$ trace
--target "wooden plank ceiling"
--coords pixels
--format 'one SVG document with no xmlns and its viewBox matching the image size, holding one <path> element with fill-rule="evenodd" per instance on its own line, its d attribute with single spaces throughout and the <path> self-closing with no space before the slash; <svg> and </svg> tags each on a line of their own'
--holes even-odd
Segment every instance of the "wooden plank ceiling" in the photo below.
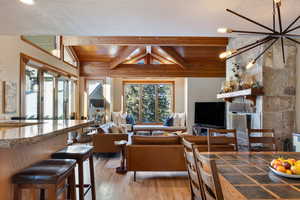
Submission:
<svg viewBox="0 0 300 200">
<path fill-rule="evenodd" d="M 80 61 L 80 75 L 87 77 L 107 76 L 112 77 L 225 77 L 225 62 L 220 60 L 218 56 L 221 52 L 225 51 L 228 42 L 228 38 L 214 38 L 192 37 L 64 37 L 63 40 L 65 46 L 72 46 Z"/>
</svg>

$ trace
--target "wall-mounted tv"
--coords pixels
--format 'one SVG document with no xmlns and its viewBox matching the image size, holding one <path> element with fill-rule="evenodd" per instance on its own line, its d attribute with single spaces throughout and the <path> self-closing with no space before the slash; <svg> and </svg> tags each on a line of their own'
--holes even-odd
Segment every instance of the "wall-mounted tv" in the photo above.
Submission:
<svg viewBox="0 0 300 200">
<path fill-rule="evenodd" d="M 226 110 L 225 106 L 226 106 L 224 102 L 196 102 L 195 105 L 195 124 L 205 127 L 225 128 L 226 126 Z"/>
</svg>

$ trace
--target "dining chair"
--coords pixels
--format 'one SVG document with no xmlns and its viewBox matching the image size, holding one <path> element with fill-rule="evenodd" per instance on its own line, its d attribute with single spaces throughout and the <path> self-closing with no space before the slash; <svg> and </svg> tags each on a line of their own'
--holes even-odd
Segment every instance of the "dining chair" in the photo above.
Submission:
<svg viewBox="0 0 300 200">
<path fill-rule="evenodd" d="M 248 129 L 248 137 L 249 141 L 248 145 L 249 147 L 249 151 L 277 151 L 276 141 L 275 137 L 275 133 L 273 129 Z M 256 143 L 256 147 L 255 145 Z"/>
<path fill-rule="evenodd" d="M 197 148 L 194 148 L 194 154 L 198 173 L 203 184 L 204 198 L 207 200 L 224 200 L 222 189 L 216 164 L 215 160 L 208 157 L 210 156 L 206 155 L 202 155 Z"/>
<path fill-rule="evenodd" d="M 191 200 L 204 200 L 203 196 L 204 194 L 202 186 L 203 185 L 200 178 L 195 161 L 193 149 L 194 144 L 190 142 L 183 138 L 182 142 L 184 147 L 184 155 L 186 163 L 189 178 L 189 182 L 191 194 Z"/>
<path fill-rule="evenodd" d="M 233 151 L 238 151 L 237 141 L 236 130 L 234 129 L 209 129 L 208 132 L 208 151 L 210 152 L 214 152 Z"/>
</svg>

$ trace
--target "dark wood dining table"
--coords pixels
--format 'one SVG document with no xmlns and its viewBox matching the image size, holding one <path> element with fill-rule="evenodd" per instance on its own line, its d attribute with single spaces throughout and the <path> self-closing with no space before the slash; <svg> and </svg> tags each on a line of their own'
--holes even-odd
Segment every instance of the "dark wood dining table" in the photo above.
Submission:
<svg viewBox="0 0 300 200">
<path fill-rule="evenodd" d="M 269 169 L 269 165 L 272 160 L 279 157 L 300 159 L 300 153 L 294 152 L 219 152 L 210 153 L 206 152 L 201 154 L 208 156 L 216 161 L 220 175 L 220 180 L 223 193 L 225 200 L 242 200 L 253 199 L 257 200 L 268 199 L 280 199 L 284 200 L 291 199 L 300 199 L 300 179 L 291 179 L 282 177 L 275 174 Z"/>
</svg>

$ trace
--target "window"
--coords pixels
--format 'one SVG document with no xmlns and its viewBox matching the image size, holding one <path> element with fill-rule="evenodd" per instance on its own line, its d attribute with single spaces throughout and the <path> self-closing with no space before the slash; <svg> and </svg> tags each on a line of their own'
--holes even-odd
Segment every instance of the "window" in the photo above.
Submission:
<svg viewBox="0 0 300 200">
<path fill-rule="evenodd" d="M 25 73 L 25 82 L 26 80 L 25 89 L 25 101 L 27 102 L 25 105 L 25 115 L 27 119 L 38 119 L 39 109 L 39 74 L 38 70 L 29 66 L 26 66 Z"/>
<path fill-rule="evenodd" d="M 71 80 L 70 79 L 69 84 L 68 101 L 69 99 L 68 106 L 68 117 L 70 120 L 71 116 L 76 117 L 74 116 L 73 115 L 73 114 L 75 111 L 76 110 L 75 105 L 75 100 L 76 86 L 75 81 Z"/>
<path fill-rule="evenodd" d="M 58 80 L 57 91 L 57 119 L 61 120 L 64 119 L 68 119 L 68 99 L 69 101 L 68 94 L 68 80 L 67 80 L 63 78 L 59 78 Z"/>
<path fill-rule="evenodd" d="M 77 66 L 78 64 L 76 58 L 74 57 L 74 53 L 72 51 L 70 47 L 68 47 L 64 46 L 64 61 L 74 66 Z"/>
<path fill-rule="evenodd" d="M 44 80 L 43 89 L 43 111 L 43 119 L 53 119 L 54 117 L 54 98 L 55 90 L 54 86 L 55 84 L 55 80 L 54 75 L 48 72 L 44 72 L 43 75 Z"/>
<path fill-rule="evenodd" d="M 24 76 L 22 85 L 24 85 L 24 89 L 22 89 L 22 99 L 24 97 L 23 103 L 22 112 L 27 119 L 58 119 L 60 120 L 65 119 L 69 119 L 71 115 L 75 110 L 75 95 L 76 85 L 75 81 L 51 71 L 46 71 L 46 67 L 38 66 L 38 63 L 29 62 L 23 65 L 22 69 L 24 70 Z"/>
<path fill-rule="evenodd" d="M 24 40 L 25 40 L 38 48 L 39 48 L 59 58 L 60 58 L 60 54 L 61 38 L 60 36 L 48 35 L 41 35 L 37 36 L 22 36 Z"/>
<path fill-rule="evenodd" d="M 104 111 L 105 106 L 105 102 L 103 90 L 103 80 L 87 80 L 86 85 L 87 92 L 88 96 L 88 118 L 91 119 L 92 119 L 96 112 L 96 110 L 103 111 Z"/>
<path fill-rule="evenodd" d="M 174 82 L 162 82 L 140 83 L 128 82 L 124 84 L 124 106 L 127 113 L 132 115 L 137 122 L 146 123 L 151 123 L 162 122 L 172 113 L 173 109 L 173 104 Z"/>
</svg>

